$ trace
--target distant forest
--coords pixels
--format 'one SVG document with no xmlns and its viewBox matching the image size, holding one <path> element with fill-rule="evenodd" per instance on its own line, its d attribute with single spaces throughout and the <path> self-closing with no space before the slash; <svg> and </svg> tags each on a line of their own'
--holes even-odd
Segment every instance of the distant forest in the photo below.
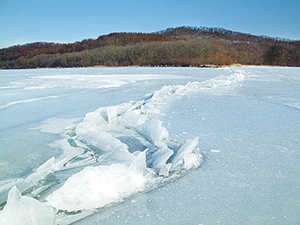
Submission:
<svg viewBox="0 0 300 225">
<path fill-rule="evenodd" d="M 112 33 L 108 35 L 103 35 L 96 39 L 88 39 L 78 42 L 67 44 L 61 44 L 40 42 L 21 45 L 0 49 L 0 69 L 50 68 L 69 67 L 115 66 L 178 66 L 183 67 L 191 66 L 198 67 L 230 65 L 234 64 L 255 65 L 300 66 L 300 41 L 295 41 L 278 38 L 274 38 L 263 36 L 258 36 L 227 30 L 220 28 L 194 27 L 185 27 L 169 28 L 163 31 L 152 33 Z"/>
</svg>

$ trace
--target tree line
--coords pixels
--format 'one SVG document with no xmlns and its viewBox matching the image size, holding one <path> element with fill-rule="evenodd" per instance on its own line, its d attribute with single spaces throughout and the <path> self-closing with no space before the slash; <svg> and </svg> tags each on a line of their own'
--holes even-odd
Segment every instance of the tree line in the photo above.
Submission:
<svg viewBox="0 0 300 225">
<path fill-rule="evenodd" d="M 171 28 L 164 31 L 149 34 L 139 33 L 114 33 L 107 35 L 101 36 L 95 40 L 91 39 L 69 44 L 41 43 L 35 43 L 19 46 L 15 46 L 8 48 L 0 49 L 0 68 L 4 69 L 35 68 L 74 67 L 109 66 L 200 66 L 216 66 L 229 65 L 237 63 L 248 65 L 267 65 L 290 66 L 300 66 L 300 42 L 280 39 L 257 36 L 230 31 L 220 28 L 204 28 L 181 27 L 177 28 Z"/>
</svg>

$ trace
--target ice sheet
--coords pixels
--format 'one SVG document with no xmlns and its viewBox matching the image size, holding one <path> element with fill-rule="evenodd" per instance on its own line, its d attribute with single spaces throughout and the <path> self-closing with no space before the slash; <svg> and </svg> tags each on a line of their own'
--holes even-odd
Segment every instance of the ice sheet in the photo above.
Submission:
<svg viewBox="0 0 300 225">
<path fill-rule="evenodd" d="M 270 192 L 274 194 L 271 182 L 281 191 L 284 184 L 278 186 L 277 179 L 285 182 L 289 179 L 286 170 L 290 167 L 290 177 L 296 177 L 297 165 L 294 161 L 298 158 L 296 152 L 297 118 L 294 112 L 299 101 L 297 93 L 297 73 L 290 76 L 273 73 L 264 77 L 264 73 L 274 70 L 249 68 L 208 69 L 136 68 L 136 72 L 145 70 L 149 72 L 142 74 L 116 75 L 116 68 L 111 70 L 112 75 L 96 76 L 97 70 L 84 70 L 93 74 L 77 75 L 71 70 L 69 76 L 59 74 L 61 70 L 45 70 L 50 76 L 31 75 L 27 78 L 14 82 L 15 85 L 4 84 L 31 95 L 23 99 L 37 99 L 40 91 L 47 89 L 51 96 L 63 96 L 52 101 L 59 103 L 49 110 L 49 114 L 30 124 L 31 132 L 33 127 L 54 136 L 47 143 L 56 151 L 60 152 L 60 156 L 50 157 L 23 178 L 10 180 L 0 183 L 0 190 L 4 192 L 16 184 L 23 194 L 20 199 L 35 197 L 39 203 L 56 212 L 51 221 L 55 224 L 70 224 L 95 212 L 101 212 L 96 216 L 78 223 L 93 224 L 125 223 L 131 214 L 131 224 L 141 224 L 141 217 L 145 223 L 151 221 L 158 224 L 168 221 L 172 223 L 215 222 L 221 221 L 225 224 L 231 221 L 233 212 L 238 212 L 240 216 L 235 221 L 250 221 L 241 209 L 248 209 L 259 222 L 264 212 L 256 213 L 240 201 L 243 197 L 242 193 L 246 193 L 245 202 L 250 202 L 254 208 L 259 208 L 251 198 L 265 206 L 269 200 L 266 196 L 267 191 L 259 190 L 266 185 L 261 181 L 267 181 Z M 33 103 L 40 107 L 47 106 L 49 98 L 8 108 L 1 113 L 15 112 L 29 106 Z M 9 197 L 7 203 L 0 215 L 0 219 L 8 219 L 10 205 L 18 206 L 20 201 L 13 201 Z M 82 108 L 81 118 L 69 116 L 64 110 L 70 108 L 69 112 L 77 105 Z M 203 155 L 198 146 L 205 150 L 206 158 L 203 169 L 190 173 L 173 183 L 175 179 L 200 166 L 203 162 Z M 110 88 L 107 80 L 116 80 L 115 89 Z M 66 95 L 56 88 L 63 89 L 74 89 Z M 211 74 L 205 79 L 196 73 Z M 294 187 L 296 180 L 291 178 L 290 187 Z M 169 75 L 163 76 L 157 75 L 157 70 Z M 146 192 L 162 185 L 164 187 L 151 192 Z M 39 145 L 39 151 L 45 151 L 43 145 Z M 268 169 L 271 164 L 273 169 L 275 175 Z M 80 87 L 85 79 L 89 82 Z M 276 204 L 283 201 L 282 200 L 272 201 Z M 99 87 L 108 90 L 100 92 Z M 14 187 L 10 193 L 17 193 Z M 112 204 L 124 201 L 121 205 Z M 267 201 L 260 201 L 258 196 Z M 141 191 L 143 195 L 135 195 Z M 90 196 L 97 196 L 97 200 Z M 20 216 L 24 212 L 20 209 Z M 226 211 L 227 215 L 220 215 Z"/>
</svg>

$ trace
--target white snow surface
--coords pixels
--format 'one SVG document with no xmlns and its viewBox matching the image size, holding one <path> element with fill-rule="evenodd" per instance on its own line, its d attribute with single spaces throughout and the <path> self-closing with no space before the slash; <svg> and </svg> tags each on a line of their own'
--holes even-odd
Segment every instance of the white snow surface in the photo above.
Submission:
<svg viewBox="0 0 300 225">
<path fill-rule="evenodd" d="M 27 70 L 0 70 L 0 125 L 1 138 L 0 147 L 1 154 L 0 165 L 0 199 L 4 206 L 0 214 L 0 224 L 211 224 L 296 224 L 300 221 L 299 166 L 300 118 L 299 113 L 300 91 L 300 72 L 299 68 L 237 67 L 214 69 L 183 68 L 95 68 Z"/>
</svg>

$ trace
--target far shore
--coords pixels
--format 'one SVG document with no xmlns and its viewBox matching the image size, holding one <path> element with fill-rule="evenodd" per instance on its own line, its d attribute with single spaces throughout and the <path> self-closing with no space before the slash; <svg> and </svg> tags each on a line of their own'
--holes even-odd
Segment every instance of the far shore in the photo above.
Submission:
<svg viewBox="0 0 300 225">
<path fill-rule="evenodd" d="M 128 66 L 112 66 L 98 65 L 87 67 L 46 67 L 28 68 L 8 69 L 0 69 L 1 70 L 19 70 L 38 69 L 65 69 L 88 68 L 124 68 L 129 67 L 127 68 L 134 67 L 138 67 L 153 68 L 157 67 L 162 68 L 217 68 L 236 67 L 268 67 L 287 68 L 300 68 L 298 67 L 294 66 L 290 66 L 270 65 L 251 65 L 235 63 L 234 64 L 228 65 L 211 65 L 211 64 L 196 66 L 177 66 L 173 65 L 171 66 L 167 65 L 147 66 L 134 65 Z"/>
</svg>

